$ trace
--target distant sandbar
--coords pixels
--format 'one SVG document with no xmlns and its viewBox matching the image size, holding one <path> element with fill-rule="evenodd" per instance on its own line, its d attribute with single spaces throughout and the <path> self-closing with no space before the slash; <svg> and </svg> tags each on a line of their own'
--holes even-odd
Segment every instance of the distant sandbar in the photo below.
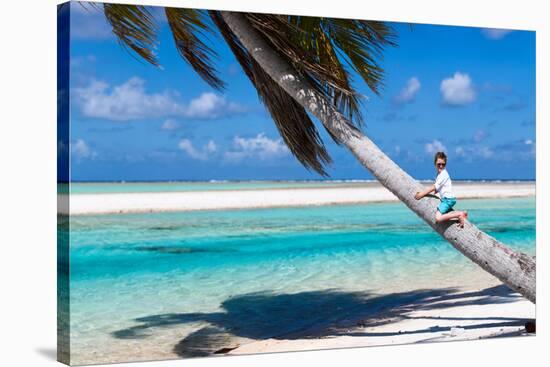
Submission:
<svg viewBox="0 0 550 367">
<path fill-rule="evenodd" d="M 361 204 L 377 202 L 390 202 L 398 200 L 393 194 L 380 185 L 372 183 L 363 187 L 289 188 L 279 189 L 236 190 L 136 193 L 82 194 L 70 196 L 70 205 L 67 205 L 67 194 L 58 194 L 58 213 L 76 215 L 120 213 L 136 213 L 178 211 L 213 210 L 314 206 L 345 204 Z M 535 195 L 535 186 L 534 182 L 502 183 L 489 182 L 481 183 L 455 183 L 454 188 L 458 199 L 527 197 Z"/>
</svg>

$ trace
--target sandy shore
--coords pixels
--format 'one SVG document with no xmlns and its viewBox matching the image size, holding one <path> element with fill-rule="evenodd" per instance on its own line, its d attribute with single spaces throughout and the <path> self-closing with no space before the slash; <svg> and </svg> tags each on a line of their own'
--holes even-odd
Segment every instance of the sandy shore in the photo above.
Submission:
<svg viewBox="0 0 550 367">
<path fill-rule="evenodd" d="M 396 197 L 380 185 L 376 184 L 370 184 L 362 187 L 293 188 L 277 189 L 210 191 L 169 192 L 155 193 L 129 193 L 85 194 L 71 195 L 70 200 L 70 215 L 123 213 L 206 210 L 260 208 L 296 206 L 309 206 L 397 201 Z M 523 197 L 535 195 L 535 183 L 496 183 L 454 183 L 454 189 L 458 199 L 479 198 L 496 198 Z M 68 196 L 64 194 L 58 194 L 58 214 L 68 214 L 69 210 L 67 203 Z"/>
<path fill-rule="evenodd" d="M 476 288 L 449 287 L 411 290 L 374 296 L 361 303 L 360 307 L 344 312 L 338 308 L 332 309 L 337 321 L 317 322 L 314 327 L 297 331 L 293 324 L 284 325 L 282 329 L 295 330 L 263 339 L 251 339 L 243 329 L 226 329 L 221 325 L 212 324 L 202 325 L 190 334 L 182 334 L 177 323 L 168 328 L 152 328 L 145 338 L 107 339 L 100 343 L 96 342 L 73 349 L 72 363 L 77 365 L 134 361 L 166 360 L 195 357 L 237 355 L 376 346 L 398 345 L 403 344 L 468 340 L 515 336 L 529 336 L 524 325 L 535 320 L 535 305 L 508 289 L 493 278 L 486 277 Z M 303 315 L 307 320 L 312 315 Z"/>
<path fill-rule="evenodd" d="M 389 307 L 384 313 L 367 315 L 358 319 L 347 320 L 323 329 L 311 330 L 280 338 L 255 341 L 238 346 L 228 354 L 244 354 L 265 353 L 357 347 L 392 345 L 416 343 L 483 339 L 496 337 L 528 335 L 525 329 L 525 322 L 535 320 L 535 305 L 516 294 L 511 293 L 505 286 L 497 286 L 485 290 L 456 292 L 442 297 L 436 296 L 422 304 L 408 303 L 400 304 L 395 307 Z"/>
</svg>

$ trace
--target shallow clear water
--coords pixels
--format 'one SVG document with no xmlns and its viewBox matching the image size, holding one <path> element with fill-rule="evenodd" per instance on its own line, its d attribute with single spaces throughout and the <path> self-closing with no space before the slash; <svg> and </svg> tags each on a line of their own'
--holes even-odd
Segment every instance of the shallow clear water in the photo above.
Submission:
<svg viewBox="0 0 550 367">
<path fill-rule="evenodd" d="M 76 362 L 124 360 L 129 348 L 141 347 L 154 357 L 169 356 L 177 343 L 207 324 L 225 328 L 238 337 L 265 338 L 295 331 L 288 327 L 304 328 L 341 312 L 352 313 L 354 304 L 349 298 L 357 292 L 382 295 L 389 293 L 450 286 L 473 287 L 488 280 L 488 276 L 465 258 L 400 203 L 246 210 L 88 216 L 71 217 L 70 251 L 71 261 L 71 320 L 72 352 Z M 535 199 L 460 200 L 456 209 L 468 209 L 472 221 L 483 230 L 510 246 L 533 255 L 535 251 Z M 344 292 L 333 298 L 332 291 Z"/>
</svg>

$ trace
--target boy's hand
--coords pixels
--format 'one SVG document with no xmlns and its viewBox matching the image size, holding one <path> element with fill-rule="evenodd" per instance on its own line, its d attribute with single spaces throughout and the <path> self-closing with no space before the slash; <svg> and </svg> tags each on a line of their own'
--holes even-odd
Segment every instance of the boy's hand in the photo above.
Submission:
<svg viewBox="0 0 550 367">
<path fill-rule="evenodd" d="M 417 192 L 415 195 L 415 199 L 418 200 L 420 200 L 422 197 L 420 192 Z"/>
</svg>

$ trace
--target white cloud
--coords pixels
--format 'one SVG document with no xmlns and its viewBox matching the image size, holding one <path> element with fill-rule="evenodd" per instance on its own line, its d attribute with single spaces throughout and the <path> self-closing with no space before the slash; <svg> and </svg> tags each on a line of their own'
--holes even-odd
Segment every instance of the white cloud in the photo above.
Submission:
<svg viewBox="0 0 550 367">
<path fill-rule="evenodd" d="M 490 158 L 494 155 L 494 151 L 489 147 L 485 146 L 477 146 L 475 151 L 475 155 L 476 154 L 483 158 Z"/>
<path fill-rule="evenodd" d="M 483 130 L 479 130 L 474 134 L 473 139 L 476 142 L 480 142 L 486 139 L 489 135 L 486 131 Z"/>
<path fill-rule="evenodd" d="M 426 153 L 430 154 L 434 154 L 437 152 L 441 151 L 445 152 L 446 151 L 446 147 L 442 144 L 442 142 L 436 139 L 429 143 L 426 143 L 425 145 L 425 149 Z"/>
<path fill-rule="evenodd" d="M 459 146 L 455 149 L 456 156 L 466 158 L 467 161 L 470 161 L 476 158 L 482 158 L 486 159 L 493 158 L 494 154 L 494 150 L 487 146 L 476 144 L 477 145 L 465 146 L 467 147 Z"/>
<path fill-rule="evenodd" d="M 472 84 L 472 82 L 468 74 L 457 72 L 453 75 L 455 76 L 442 80 L 440 88 L 444 103 L 448 105 L 459 106 L 469 104 L 475 100 L 476 94 Z"/>
<path fill-rule="evenodd" d="M 503 38 L 507 35 L 512 32 L 512 30 L 502 29 L 489 28 L 485 28 L 481 30 L 481 33 L 487 38 L 493 40 L 498 40 Z"/>
<path fill-rule="evenodd" d="M 493 147 L 479 144 L 474 144 L 462 146 L 458 146 L 455 150 L 456 156 L 464 159 L 467 161 L 472 161 L 478 159 L 489 159 L 499 161 L 517 162 L 523 160 L 529 160 L 534 158 L 536 154 L 536 142 L 530 139 L 523 139 L 514 140 L 502 143 Z"/>
<path fill-rule="evenodd" d="M 395 101 L 399 103 L 408 103 L 413 101 L 421 88 L 421 84 L 417 77 L 413 77 L 408 80 L 406 84 L 401 90 L 399 94 L 395 97 Z"/>
<path fill-rule="evenodd" d="M 215 111 L 216 107 L 224 103 L 223 97 L 220 97 L 213 93 L 204 93 L 199 97 L 193 100 L 192 100 L 186 113 L 191 115 L 202 116 L 206 116 L 211 115 Z"/>
<path fill-rule="evenodd" d="M 281 139 L 271 139 L 264 135 L 266 133 L 259 133 L 256 137 L 248 138 L 244 138 L 237 136 L 234 137 L 233 142 L 233 149 L 225 152 L 224 156 L 225 160 L 232 162 L 237 162 L 247 158 L 257 158 L 261 160 L 268 160 L 284 156 L 290 152 Z"/>
<path fill-rule="evenodd" d="M 90 148 L 86 142 L 82 139 L 77 139 L 77 140 L 73 142 L 70 144 L 71 152 L 77 160 L 88 159 L 86 158 L 94 159 L 97 155 L 97 153 Z"/>
<path fill-rule="evenodd" d="M 190 157 L 197 160 L 207 160 L 211 155 L 217 151 L 217 146 L 213 140 L 209 140 L 207 144 L 203 146 L 200 150 L 194 147 L 193 143 L 188 139 L 182 139 L 177 146 L 183 151 Z"/>
<path fill-rule="evenodd" d="M 133 77 L 121 85 L 112 88 L 106 83 L 101 81 L 93 80 L 87 87 L 75 88 L 75 95 L 77 102 L 80 106 L 82 114 L 89 117 L 101 118 L 118 121 L 124 121 L 169 115 L 182 114 L 184 110 L 183 106 L 177 103 L 169 93 L 153 94 L 147 94 L 144 87 L 145 82 L 141 79 L 137 77 Z"/>
<path fill-rule="evenodd" d="M 208 92 L 202 94 L 187 104 L 180 101 L 176 98 L 176 93 L 167 91 L 160 93 L 148 93 L 145 89 L 145 81 L 138 77 L 133 77 L 120 85 L 111 87 L 107 82 L 92 80 L 88 86 L 75 88 L 75 97 L 83 116 L 119 121 L 139 120 L 140 119 L 176 116 L 197 119 L 214 119 L 246 112 L 246 108 L 236 103 L 226 101 L 224 97 Z"/>
<path fill-rule="evenodd" d="M 498 145 L 493 149 L 499 154 L 495 154 L 495 158 L 505 161 L 510 161 L 514 162 L 520 160 L 531 159 L 535 158 L 536 154 L 536 141 L 528 138 L 523 138 L 508 142 Z"/>
<path fill-rule="evenodd" d="M 167 131 L 171 131 L 175 130 L 179 128 L 179 124 L 175 121 L 171 119 L 166 119 L 168 120 L 165 120 L 161 127 L 161 129 Z"/>
<path fill-rule="evenodd" d="M 204 148 L 204 152 L 205 151 L 208 153 L 213 153 L 217 151 L 217 146 L 213 140 L 209 140 L 209 141 Z"/>
<path fill-rule="evenodd" d="M 235 114 L 242 113 L 246 111 L 244 107 L 232 102 L 227 102 L 224 97 L 219 96 L 211 92 L 207 92 L 190 102 L 183 115 L 190 118 L 200 118 L 207 119 L 218 118 L 228 114 Z"/>
<path fill-rule="evenodd" d="M 473 135 L 471 140 L 465 139 L 461 139 L 461 145 L 455 148 L 455 156 L 465 158 L 468 162 L 475 158 L 491 158 L 495 155 L 493 149 L 487 146 L 481 144 L 491 135 L 484 130 L 481 129 L 476 131 Z"/>
</svg>

